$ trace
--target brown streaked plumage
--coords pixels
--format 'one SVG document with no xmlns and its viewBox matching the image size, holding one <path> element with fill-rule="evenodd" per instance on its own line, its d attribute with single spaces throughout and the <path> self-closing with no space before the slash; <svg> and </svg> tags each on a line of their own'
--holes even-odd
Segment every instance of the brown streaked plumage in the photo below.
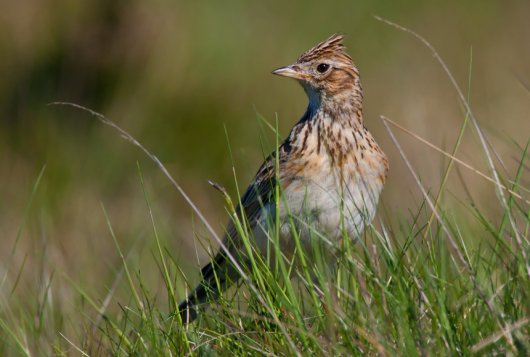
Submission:
<svg viewBox="0 0 530 357">
<path fill-rule="evenodd" d="M 295 63 L 275 70 L 274 74 L 293 78 L 299 81 L 309 98 L 308 108 L 278 150 L 279 172 L 275 173 L 276 153 L 272 153 L 261 166 L 255 178 L 242 197 L 240 206 L 236 212 L 243 210 L 259 250 L 266 251 L 268 236 L 268 228 L 276 215 L 274 197 L 276 184 L 280 185 L 282 197 L 279 204 L 280 225 L 279 229 L 282 248 L 287 250 L 293 245 L 291 221 L 296 223 L 302 241 L 307 243 L 316 236 L 310 232 L 316 230 L 332 242 L 340 242 L 345 233 L 354 240 L 372 220 L 375 213 L 378 200 L 388 172 L 388 160 L 363 123 L 362 101 L 363 97 L 359 73 L 350 56 L 346 53 L 342 35 L 335 34 L 301 55 Z M 216 297 L 231 284 L 239 280 L 239 275 L 223 249 L 201 270 L 203 281 L 178 307 L 184 322 L 190 322 L 196 318 L 198 305 Z M 224 241 L 225 248 L 238 260 L 239 265 L 246 265 L 245 255 L 241 253 L 241 241 L 231 220 Z"/>
</svg>

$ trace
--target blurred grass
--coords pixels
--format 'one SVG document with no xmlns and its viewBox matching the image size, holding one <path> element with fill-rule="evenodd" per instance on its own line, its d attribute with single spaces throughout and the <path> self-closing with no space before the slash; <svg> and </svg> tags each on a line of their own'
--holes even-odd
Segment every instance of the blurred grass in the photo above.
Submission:
<svg viewBox="0 0 530 357">
<path fill-rule="evenodd" d="M 29 0 L 23 4 L 9 4 L 1 16 L 3 58 L 3 80 L 0 84 L 1 132 L 9 156 L 18 155 L 32 166 L 47 162 L 57 190 L 62 190 L 68 182 L 87 186 L 77 178 L 85 178 L 98 188 L 113 191 L 132 171 L 127 169 L 135 159 L 95 124 L 74 114 L 47 108 L 44 104 L 56 100 L 73 101 L 95 109 L 126 125 L 165 161 L 174 164 L 177 172 L 192 180 L 213 176 L 230 187 L 230 178 L 222 128 L 226 123 L 234 144 L 236 161 L 248 166 L 245 177 L 251 177 L 262 151 L 254 144 L 259 136 L 255 123 L 256 111 L 271 119 L 279 112 L 281 130 L 284 134 L 302 112 L 305 104 L 304 94 L 294 84 L 272 77 L 269 70 L 294 60 L 299 53 L 336 30 L 346 32 L 351 53 L 360 67 L 365 88 L 367 123 L 377 135 L 382 128 L 376 117 L 382 113 L 411 125 L 434 142 L 441 143 L 460 119 L 460 110 L 446 80 L 422 49 L 405 37 L 377 23 L 370 15 L 377 14 L 399 21 L 420 32 L 437 46 L 459 78 L 465 79 L 469 46 L 473 46 L 477 55 L 472 103 L 477 106 L 486 127 L 496 132 L 498 119 L 503 117 L 503 136 L 521 142 L 525 138 L 517 126 L 526 123 L 528 101 L 512 72 L 524 77 L 528 70 L 527 26 L 521 14 L 528 10 L 525 2 L 508 1 L 502 7 L 495 1 L 447 2 L 443 5 L 420 1 L 401 3 L 340 1 L 326 7 L 315 2 L 262 4 L 231 1 L 221 4 L 210 2 L 191 4 L 158 1 L 149 5 L 141 2 L 112 2 L 68 3 Z M 439 176 L 431 167 L 425 166 L 429 179 L 436 180 Z M 397 198 L 391 187 L 384 193 L 393 200 Z M 378 140 L 385 145 L 388 139 L 379 134 Z M 73 164 L 86 166 L 85 172 Z"/>
<path fill-rule="evenodd" d="M 57 339 L 57 330 L 74 340 L 83 340 L 83 327 L 95 313 L 74 287 L 79 285 L 93 297 L 103 298 L 122 266 L 100 206 L 103 202 L 123 252 L 130 252 L 128 263 L 160 304 L 165 287 L 154 258 L 156 248 L 136 166 L 139 161 L 163 245 L 190 276 L 196 275 L 195 236 L 207 236 L 191 213 L 158 170 L 144 156 L 82 112 L 47 106 L 51 101 L 71 101 L 93 108 L 118 122 L 161 158 L 220 233 L 226 218 L 222 199 L 206 182 L 211 178 L 235 193 L 232 164 L 236 167 L 239 184 L 245 187 L 274 140 L 260 129 L 260 114 L 272 122 L 277 112 L 281 134 L 285 135 L 307 105 L 304 93 L 294 83 L 271 76 L 270 70 L 293 61 L 303 51 L 336 31 L 345 32 L 350 53 L 360 68 L 364 87 L 366 124 L 391 158 L 391 173 L 380 211 L 384 216 L 399 217 L 410 224 L 409 210 L 423 222 L 431 215 L 418 209 L 422 199 L 377 117 L 383 113 L 442 148 L 452 148 L 465 115 L 445 75 L 422 46 L 401 33 L 374 20 L 373 13 L 402 23 L 428 38 L 441 53 L 463 88 L 467 82 L 470 47 L 474 55 L 469 101 L 504 165 L 503 174 L 513 178 L 530 132 L 530 95 L 521 83 L 530 83 L 529 2 L 521 0 L 486 1 L 337 1 L 331 4 L 313 1 L 280 2 L 208 1 L 193 3 L 177 2 L 28 0 L 23 2 L 4 2 L 0 17 L 0 263 L 0 276 L 6 274 L 9 284 L 0 285 L 0 313 L 11 322 L 26 320 L 27 338 L 41 335 L 42 341 L 32 341 L 34 351 Z M 486 229 L 472 218 L 479 212 L 489 224 L 500 224 L 504 211 L 489 184 L 457 168 L 458 175 L 450 175 L 443 202 L 456 222 L 463 223 L 464 236 L 480 236 Z M 426 187 L 436 195 L 447 160 L 408 137 L 397 135 Z M 464 135 L 458 156 L 485 172 L 487 166 L 475 137 L 468 131 Z M 26 222 L 22 218 L 37 176 L 46 165 Z M 120 289 L 115 300 L 128 305 L 129 290 Z M 18 229 L 24 230 L 14 256 L 10 256 Z M 528 169 L 523 169 L 520 180 L 527 188 L 530 182 Z M 203 263 L 207 255 L 197 243 L 197 254 Z M 227 130 L 234 161 L 229 156 L 224 126 Z M 8 326 L 21 334 L 15 322 Z M 480 247 L 481 238 L 469 243 Z"/>
</svg>

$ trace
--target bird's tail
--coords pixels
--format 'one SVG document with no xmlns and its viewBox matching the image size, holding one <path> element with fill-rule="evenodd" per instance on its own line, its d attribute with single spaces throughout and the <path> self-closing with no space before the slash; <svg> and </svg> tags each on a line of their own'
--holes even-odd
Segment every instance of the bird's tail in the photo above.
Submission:
<svg viewBox="0 0 530 357">
<path fill-rule="evenodd" d="M 216 301 L 222 292 L 230 285 L 238 280 L 239 276 L 234 268 L 224 253 L 221 252 L 216 255 L 212 261 L 201 269 L 202 280 L 200 284 L 190 293 L 186 299 L 179 304 L 178 311 L 181 317 L 182 322 L 186 324 L 190 323 L 196 319 L 198 315 L 198 311 L 199 306 L 207 302 Z"/>
<path fill-rule="evenodd" d="M 198 306 L 206 301 L 208 296 L 207 289 L 201 281 L 201 284 L 195 288 L 193 292 L 189 294 L 187 298 L 179 304 L 178 311 L 181 317 L 181 321 L 185 324 L 191 323 L 196 319 L 198 315 L 197 310 Z"/>
</svg>

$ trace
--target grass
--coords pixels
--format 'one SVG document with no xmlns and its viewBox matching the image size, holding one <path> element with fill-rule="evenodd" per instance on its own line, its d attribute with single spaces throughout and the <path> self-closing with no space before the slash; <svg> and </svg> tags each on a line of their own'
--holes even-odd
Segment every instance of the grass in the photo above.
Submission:
<svg viewBox="0 0 530 357">
<path fill-rule="evenodd" d="M 19 278 L 11 279 L 3 273 L 0 288 L 0 355 L 7 355 L 186 355 L 404 355 L 530 355 L 530 211 L 527 197 L 530 187 L 524 187 L 523 177 L 528 177 L 528 146 L 516 149 L 519 163 L 517 171 L 511 176 L 498 170 L 494 150 L 488 144 L 466 98 L 442 60 L 428 42 L 412 32 L 432 51 L 453 84 L 464 109 L 465 120 L 451 153 L 433 147 L 450 159 L 443 167 L 444 179 L 434 196 L 423 185 L 392 130 L 394 122 L 386 117 L 382 120 L 415 181 L 422 198 L 417 203 L 417 209 L 406 213 L 381 211 L 382 221 L 368 228 L 356 245 L 347 240 L 333 250 L 315 233 L 315 245 L 309 259 L 298 243 L 294 257 L 288 259 L 279 255 L 264 257 L 254 254 L 252 240 L 245 220 L 239 220 L 231 197 L 221 188 L 229 212 L 243 238 L 246 253 L 251 256 L 251 267 L 239 267 L 243 278 L 241 283 L 204 311 L 195 323 L 183 326 L 175 307 L 197 280 L 187 277 L 174 254 L 168 250 L 159 231 L 153 204 L 139 167 L 139 175 L 152 235 L 156 244 L 152 253 L 165 287 L 163 294 L 150 289 L 147 278 L 129 257 L 136 253 L 134 245 L 124 252 L 104 206 L 102 211 L 121 261 L 121 268 L 116 271 L 104 296 L 85 289 L 82 283 L 71 280 L 66 272 L 34 273 L 39 287 L 36 302 L 15 301 Z M 490 182 L 497 198 L 498 215 L 490 216 L 473 205 L 472 197 L 451 197 L 447 179 L 455 166 L 468 169 Z M 172 177 L 161 162 L 130 135 L 98 113 L 90 112 L 145 152 L 158 166 L 191 207 L 200 224 L 220 244 L 220 238 L 193 201 Z M 476 135 L 489 169 L 489 173 L 482 173 L 455 157 L 469 121 Z M 77 320 L 67 322 L 64 307 L 54 303 L 51 286 L 57 274 L 67 279 L 75 289 L 74 306 L 79 313 Z M 45 173 L 44 168 L 32 188 L 27 211 Z M 463 207 L 473 219 L 461 220 L 453 202 Z M 278 230 L 271 232 L 271 251 L 278 253 Z M 118 285 L 127 292 L 125 299 L 116 299 L 115 294 Z M 25 266 L 7 262 L 7 269 L 21 272 Z M 17 237 L 12 254 L 19 249 Z M 278 187 L 276 203 L 282 198 Z M 22 220 L 20 231 L 24 229 L 26 219 Z"/>
</svg>

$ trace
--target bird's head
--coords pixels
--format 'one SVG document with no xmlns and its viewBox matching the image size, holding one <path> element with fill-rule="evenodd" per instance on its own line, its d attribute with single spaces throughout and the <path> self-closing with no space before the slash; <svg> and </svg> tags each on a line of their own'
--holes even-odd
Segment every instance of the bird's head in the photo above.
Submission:
<svg viewBox="0 0 530 357">
<path fill-rule="evenodd" d="M 324 101 L 341 102 L 349 102 L 357 107 L 361 107 L 362 97 L 362 91 L 358 71 L 351 58 L 345 51 L 345 47 L 342 43 L 344 36 L 339 34 L 334 34 L 329 38 L 302 54 L 294 64 L 282 67 L 275 70 L 271 73 L 278 75 L 293 78 L 299 81 L 304 88 L 310 99 L 310 105 L 317 105 Z M 311 103 L 317 101 L 319 103 Z"/>
</svg>

